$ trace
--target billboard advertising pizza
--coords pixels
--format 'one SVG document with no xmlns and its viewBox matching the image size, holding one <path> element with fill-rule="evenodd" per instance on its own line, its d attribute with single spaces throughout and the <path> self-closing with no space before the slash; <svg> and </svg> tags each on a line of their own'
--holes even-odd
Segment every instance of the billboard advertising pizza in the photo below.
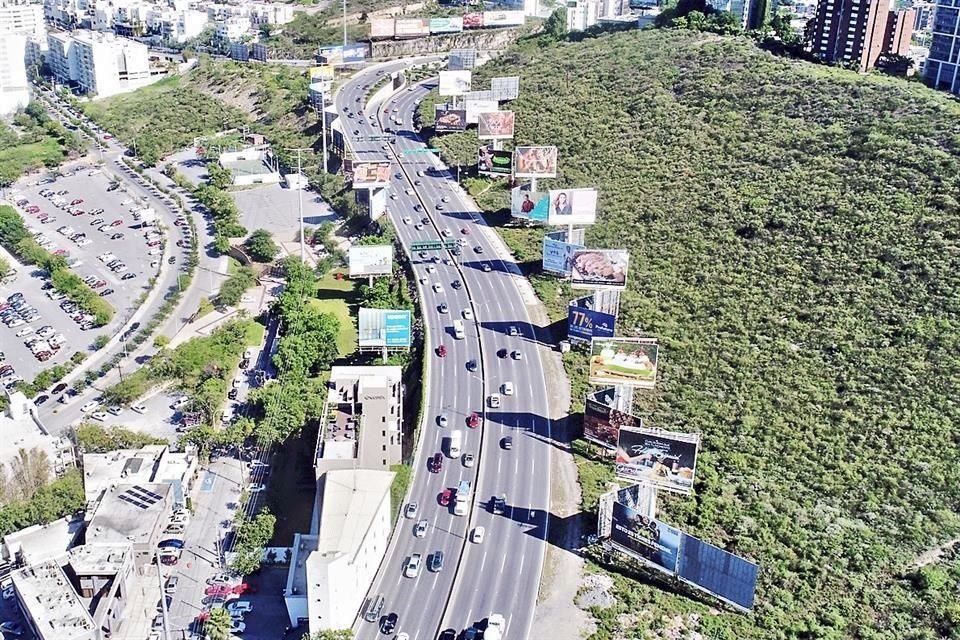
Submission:
<svg viewBox="0 0 960 640">
<path fill-rule="evenodd" d="M 547 224 L 564 226 L 593 224 L 596 220 L 596 216 L 598 195 L 596 189 L 590 188 L 579 188 L 575 189 L 550 190 L 550 211 Z"/>
<path fill-rule="evenodd" d="M 381 349 L 385 347 L 406 348 L 410 346 L 412 338 L 412 315 L 410 311 L 360 308 L 358 314 L 358 346 L 362 349 L 376 348 Z"/>
<path fill-rule="evenodd" d="M 511 193 L 511 215 L 514 217 L 527 219 L 533 221 L 546 223 L 548 217 L 549 201 L 549 194 L 546 192 L 535 192 L 528 189 L 530 188 L 515 187 Z"/>
<path fill-rule="evenodd" d="M 391 163 L 387 162 L 367 162 L 355 161 L 353 164 L 353 176 L 352 183 L 354 188 L 382 188 L 389 185 L 391 174 Z"/>
<path fill-rule="evenodd" d="M 566 232 L 561 232 L 554 234 L 545 234 L 543 242 L 543 248 L 542 267 L 543 271 L 567 277 L 570 273 L 574 253 L 583 247 L 582 245 L 566 242 Z"/>
<path fill-rule="evenodd" d="M 392 273 L 393 245 L 356 245 L 350 247 L 348 253 L 349 277 L 361 277 L 383 275 L 388 275 Z"/>
<path fill-rule="evenodd" d="M 479 116 L 481 112 L 495 112 L 499 107 L 499 103 L 495 100 L 477 100 L 465 99 L 466 120 L 468 124 L 478 124 Z"/>
<path fill-rule="evenodd" d="M 472 72 L 468 70 L 459 70 L 457 71 L 443 70 L 439 72 L 439 96 L 459 96 L 469 91 L 471 87 L 471 80 Z"/>
<path fill-rule="evenodd" d="M 461 132 L 466 129 L 466 112 L 462 109 L 450 109 L 442 105 L 436 105 L 435 110 L 435 133 Z"/>
<path fill-rule="evenodd" d="M 476 12 L 474 13 L 466 13 L 463 17 L 463 25 L 465 29 L 474 28 L 480 28 L 484 26 L 483 17 L 484 19 L 484 13 Z"/>
<path fill-rule="evenodd" d="M 370 21 L 371 27 L 371 31 L 370 35 L 371 39 L 380 39 L 393 38 L 394 34 L 395 22 L 393 18 L 372 18 Z"/>
<path fill-rule="evenodd" d="M 442 17 L 440 18 L 429 18 L 429 29 L 431 34 L 456 33 L 463 31 L 463 17 Z"/>
<path fill-rule="evenodd" d="M 616 450 L 621 428 L 637 428 L 642 426 L 642 420 L 636 416 L 617 410 L 598 400 L 596 396 L 588 396 L 585 403 L 584 414 L 584 438 L 612 450 Z"/>
<path fill-rule="evenodd" d="M 634 338 L 611 338 L 607 339 L 595 338 L 591 344 L 591 355 L 589 365 L 589 383 L 597 385 L 623 385 L 646 388 L 655 387 L 658 358 L 658 346 L 655 342 Z"/>
<path fill-rule="evenodd" d="M 524 24 L 525 18 L 524 11 L 493 11 L 483 12 L 483 26 L 488 28 L 493 27 L 520 26 Z"/>
<path fill-rule="evenodd" d="M 395 38 L 407 38 L 424 37 L 430 34 L 429 24 L 428 20 L 411 18 L 399 18 L 395 20 Z"/>
<path fill-rule="evenodd" d="M 557 146 L 520 146 L 515 149 L 515 176 L 519 178 L 525 177 L 534 178 L 551 178 L 556 177 L 557 171 L 558 157 Z"/>
<path fill-rule="evenodd" d="M 658 569 L 672 574 L 676 573 L 680 552 L 682 534 L 680 530 L 642 514 L 636 510 L 618 502 L 614 502 L 610 541 L 630 555 Z"/>
<path fill-rule="evenodd" d="M 629 265 L 629 252 L 625 250 L 582 250 L 575 255 L 571 277 L 571 286 L 575 288 L 604 289 L 624 289 Z"/>
<path fill-rule="evenodd" d="M 478 134 L 478 139 L 510 139 L 514 137 L 515 121 L 515 115 L 513 111 L 501 111 L 493 110 L 489 112 L 482 112 L 477 114 Z"/>
<path fill-rule="evenodd" d="M 512 161 L 513 157 L 511 152 L 502 150 L 496 150 L 491 146 L 487 145 L 483 145 L 478 148 L 478 173 L 485 175 L 500 176 L 510 176 L 512 171 Z"/>
<path fill-rule="evenodd" d="M 624 428 L 619 431 L 619 436 L 616 454 L 616 474 L 620 477 L 635 481 L 645 482 L 667 490 L 683 493 L 692 492 L 700 438 L 698 434 L 678 433 L 643 428 L 637 429 Z"/>
<path fill-rule="evenodd" d="M 584 343 L 590 343 L 594 337 L 601 338 L 613 337 L 616 319 L 614 315 L 596 310 L 580 304 L 571 303 L 568 309 L 568 338 L 571 342 Z"/>
</svg>

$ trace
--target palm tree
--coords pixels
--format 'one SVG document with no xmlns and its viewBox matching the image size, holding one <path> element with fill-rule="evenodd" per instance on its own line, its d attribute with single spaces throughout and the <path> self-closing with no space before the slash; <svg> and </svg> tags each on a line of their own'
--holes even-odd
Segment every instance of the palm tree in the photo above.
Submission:
<svg viewBox="0 0 960 640">
<path fill-rule="evenodd" d="M 204 630 L 211 640 L 227 640 L 230 636 L 230 630 L 232 626 L 232 620 L 228 612 L 223 608 L 216 608 L 211 611 L 209 616 L 204 625 Z"/>
</svg>

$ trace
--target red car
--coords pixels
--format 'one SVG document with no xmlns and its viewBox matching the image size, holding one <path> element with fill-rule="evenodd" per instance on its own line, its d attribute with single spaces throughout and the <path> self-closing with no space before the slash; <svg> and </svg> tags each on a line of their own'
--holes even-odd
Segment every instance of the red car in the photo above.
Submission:
<svg viewBox="0 0 960 640">
<path fill-rule="evenodd" d="M 447 356 L 447 350 L 445 346 L 445 345 L 440 345 L 437 349 L 437 355 L 442 358 Z"/>
<path fill-rule="evenodd" d="M 449 506 L 452 496 L 453 490 L 449 488 L 445 488 L 439 497 L 439 501 L 441 506 Z"/>
<path fill-rule="evenodd" d="M 204 594 L 208 596 L 226 596 L 234 593 L 232 586 L 228 585 L 212 585 L 214 586 L 209 586 L 205 589 Z"/>
<path fill-rule="evenodd" d="M 468 426 L 473 429 L 478 427 L 480 423 L 480 419 L 479 415 L 475 412 L 473 412 L 468 419 Z"/>
<path fill-rule="evenodd" d="M 251 594 L 257 592 L 254 586 L 248 583 L 240 583 L 232 587 L 232 593 L 237 594 Z"/>
<path fill-rule="evenodd" d="M 75 206 L 83 203 L 83 199 L 75 199 L 70 202 L 71 206 Z"/>
<path fill-rule="evenodd" d="M 115 219 L 109 226 L 114 227 L 119 226 L 123 224 L 123 219 Z"/>
<path fill-rule="evenodd" d="M 27 212 L 33 214 L 37 213 L 41 210 L 38 206 L 34 205 L 29 207 L 26 210 Z"/>
<path fill-rule="evenodd" d="M 463 235 L 467 235 L 470 233 L 468 228 L 464 227 L 465 228 L 461 228 L 461 232 Z"/>
</svg>

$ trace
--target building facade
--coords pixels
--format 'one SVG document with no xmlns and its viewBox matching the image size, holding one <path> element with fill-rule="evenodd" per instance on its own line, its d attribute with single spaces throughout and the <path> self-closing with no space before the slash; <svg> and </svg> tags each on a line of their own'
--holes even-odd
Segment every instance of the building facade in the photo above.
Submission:
<svg viewBox="0 0 960 640">
<path fill-rule="evenodd" d="M 909 54 L 917 10 L 912 8 L 904 10 L 889 11 L 886 24 L 883 53 L 904 56 Z"/>
<path fill-rule="evenodd" d="M 837 63 L 863 72 L 873 67 L 883 48 L 888 10 L 887 0 L 819 0 L 812 42 L 812 52 L 823 61 L 830 63 Z"/>
<path fill-rule="evenodd" d="M 12 4 L 4 2 L 0 4 L 0 115 L 9 115 L 26 106 L 30 98 L 28 78 L 30 74 L 28 67 L 38 61 L 37 48 L 33 46 L 35 42 L 44 40 L 46 36 L 43 7 L 35 4 Z"/>
<path fill-rule="evenodd" d="M 150 69 L 148 49 L 146 45 L 110 34 L 83 30 L 70 33 L 54 33 L 48 37 L 48 65 L 59 83 L 72 85 L 81 93 L 99 97 L 106 97 L 145 86 L 154 79 Z"/>
<path fill-rule="evenodd" d="M 932 87 L 960 95 L 960 0 L 938 0 L 932 24 L 932 37 L 929 54 L 924 69 L 924 80 Z"/>
</svg>

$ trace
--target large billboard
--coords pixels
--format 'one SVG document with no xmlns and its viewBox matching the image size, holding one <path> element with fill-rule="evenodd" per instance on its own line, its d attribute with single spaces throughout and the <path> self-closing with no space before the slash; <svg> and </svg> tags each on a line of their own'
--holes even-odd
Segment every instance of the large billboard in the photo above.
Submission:
<svg viewBox="0 0 960 640">
<path fill-rule="evenodd" d="M 410 311 L 360 308 L 358 314 L 358 344 L 361 349 L 374 348 L 405 348 L 410 346 L 412 337 L 412 315 Z"/>
<path fill-rule="evenodd" d="M 642 428 L 636 429 L 622 428 L 619 433 L 616 455 L 616 475 L 634 481 L 647 482 L 660 488 L 687 494 L 692 491 L 696 466 L 699 441 L 699 435 L 693 434 L 668 432 Z"/>
<path fill-rule="evenodd" d="M 482 112 L 477 114 L 478 134 L 478 139 L 508 139 L 513 138 L 515 127 L 515 115 L 513 111 L 501 111 L 493 110 L 489 112 Z"/>
<path fill-rule="evenodd" d="M 465 101 L 470 100 L 496 100 L 495 96 L 493 92 L 489 90 L 474 90 L 463 93 L 463 98 Z"/>
<path fill-rule="evenodd" d="M 361 277 L 383 275 L 388 275 L 392 273 L 393 245 L 354 245 L 349 248 L 348 256 L 349 272 L 349 277 Z"/>
<path fill-rule="evenodd" d="M 722 600 L 741 610 L 750 611 L 753 607 L 759 568 L 757 564 L 728 552 L 684 532 L 681 547 L 678 572 L 679 579 L 716 596 Z"/>
<path fill-rule="evenodd" d="M 512 171 L 512 152 L 501 150 L 495 150 L 491 145 L 483 145 L 478 147 L 478 173 L 485 175 L 500 176 L 510 176 Z"/>
<path fill-rule="evenodd" d="M 571 303 L 568 309 L 568 338 L 571 342 L 590 343 L 594 337 L 601 338 L 609 338 L 614 336 L 616 318 L 614 315 L 590 308 L 576 301 L 580 304 Z"/>
<path fill-rule="evenodd" d="M 362 62 L 366 59 L 368 51 L 368 45 L 356 43 L 354 44 L 348 44 L 345 49 L 342 45 L 323 47 L 320 48 L 318 54 L 320 61 L 333 66 L 342 66 L 346 64 L 353 64 Z"/>
<path fill-rule="evenodd" d="M 655 386 L 658 361 L 658 345 L 649 339 L 629 338 L 611 338 L 607 339 L 595 338 L 591 344 L 591 355 L 589 365 L 589 383 L 597 385 L 623 385 L 646 388 L 651 388 Z"/>
<path fill-rule="evenodd" d="M 596 220 L 596 216 L 598 195 L 596 189 L 590 188 L 579 188 L 575 189 L 550 190 L 550 210 L 547 224 L 554 225 L 578 225 L 593 224 Z"/>
<path fill-rule="evenodd" d="M 471 70 L 475 67 L 476 59 L 476 49 L 453 49 L 449 52 L 448 59 L 448 70 Z"/>
<path fill-rule="evenodd" d="M 495 94 L 495 98 L 500 101 L 517 99 L 519 95 L 520 76 L 511 76 L 509 77 L 496 77 L 491 79 L 491 91 Z"/>
<path fill-rule="evenodd" d="M 391 162 L 379 162 L 353 161 L 353 176 L 352 183 L 354 188 L 382 188 L 389 185 L 391 174 Z"/>
<path fill-rule="evenodd" d="M 543 242 L 543 248 L 542 267 L 543 271 L 563 276 L 570 275 L 574 253 L 583 248 L 583 245 L 567 242 L 565 231 L 552 234 L 545 234 Z"/>
<path fill-rule="evenodd" d="M 483 27 L 499 27 L 523 25 L 525 20 L 524 11 L 491 11 L 483 12 Z"/>
<path fill-rule="evenodd" d="M 429 30 L 431 34 L 454 33 L 461 32 L 464 26 L 462 17 L 442 17 L 438 18 L 429 18 Z"/>
<path fill-rule="evenodd" d="M 371 39 L 380 39 L 393 38 L 395 33 L 395 22 L 393 18 L 371 18 L 370 22 L 371 30 L 370 35 Z"/>
<path fill-rule="evenodd" d="M 612 513 L 611 542 L 655 568 L 676 575 L 679 559 L 682 534 L 680 530 L 642 514 L 638 511 L 618 502 L 614 502 Z"/>
<path fill-rule="evenodd" d="M 474 28 L 480 28 L 484 26 L 484 14 L 479 12 L 475 12 L 471 13 L 466 13 L 463 17 L 463 25 L 465 29 Z"/>
<path fill-rule="evenodd" d="M 334 67 L 331 65 L 321 65 L 319 66 L 311 67 L 309 70 L 309 78 L 313 81 L 317 80 L 326 81 L 334 80 Z"/>
<path fill-rule="evenodd" d="M 410 18 L 399 18 L 395 20 L 395 38 L 409 38 L 424 37 L 430 34 L 429 20 Z"/>
<path fill-rule="evenodd" d="M 515 176 L 519 178 L 551 178 L 556 177 L 558 160 L 557 146 L 520 146 L 515 148 Z"/>
<path fill-rule="evenodd" d="M 468 124 L 478 124 L 479 115 L 484 112 L 495 112 L 499 107 L 499 103 L 495 100 L 465 100 L 466 118 Z"/>
<path fill-rule="evenodd" d="M 642 426 L 642 419 L 632 415 L 613 408 L 598 399 L 601 394 L 586 397 L 583 422 L 584 426 L 584 438 L 612 450 L 616 450 L 621 428 L 636 428 Z"/>
<path fill-rule="evenodd" d="M 513 217 L 521 218 L 539 222 L 547 223 L 549 207 L 549 194 L 546 192 L 538 192 L 532 191 L 528 188 L 516 187 L 511 191 L 511 213 Z"/>
<path fill-rule="evenodd" d="M 471 87 L 471 80 L 472 72 L 468 70 L 451 71 L 449 70 L 443 70 L 439 72 L 439 96 L 459 96 L 469 91 Z"/>
<path fill-rule="evenodd" d="M 466 128 L 466 112 L 462 109 L 451 109 L 444 105 L 435 105 L 435 133 L 463 132 Z"/>
<path fill-rule="evenodd" d="M 573 267 L 571 275 L 571 286 L 575 288 L 605 289 L 623 289 L 626 285 L 626 280 L 629 264 L 629 252 L 625 250 L 585 250 L 580 251 L 574 256 Z"/>
</svg>

